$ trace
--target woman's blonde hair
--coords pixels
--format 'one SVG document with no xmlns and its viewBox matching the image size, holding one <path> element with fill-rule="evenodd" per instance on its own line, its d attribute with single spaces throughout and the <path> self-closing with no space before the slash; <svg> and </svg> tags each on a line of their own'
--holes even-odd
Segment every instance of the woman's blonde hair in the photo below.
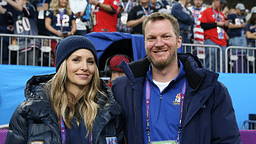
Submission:
<svg viewBox="0 0 256 144">
<path fill-rule="evenodd" d="M 93 77 L 90 83 L 86 85 L 79 95 L 76 98 L 78 103 L 74 103 L 74 97 L 72 98 L 68 97 L 67 92 L 68 94 L 68 92 L 65 86 L 67 80 L 66 75 L 66 60 L 64 60 L 57 72 L 54 76 L 47 84 L 47 88 L 49 91 L 49 95 L 52 106 L 57 115 L 60 121 L 60 117 L 62 117 L 65 123 L 68 128 L 72 128 L 71 127 L 72 120 L 74 116 L 78 116 L 82 119 L 84 120 L 85 125 L 87 129 L 87 133 L 86 137 L 87 137 L 93 126 L 93 122 L 96 117 L 97 114 L 98 104 L 96 103 L 98 99 L 98 92 L 100 92 L 100 82 L 99 71 L 96 65 L 95 70 L 95 72 Z"/>
<path fill-rule="evenodd" d="M 55 16 L 58 14 L 58 10 L 60 7 L 60 5 L 59 0 L 52 0 L 50 4 L 50 8 L 53 12 Z M 69 0 L 66 1 L 68 1 L 66 6 L 65 9 L 67 15 L 71 16 L 72 14 L 71 8 L 70 7 Z"/>
</svg>

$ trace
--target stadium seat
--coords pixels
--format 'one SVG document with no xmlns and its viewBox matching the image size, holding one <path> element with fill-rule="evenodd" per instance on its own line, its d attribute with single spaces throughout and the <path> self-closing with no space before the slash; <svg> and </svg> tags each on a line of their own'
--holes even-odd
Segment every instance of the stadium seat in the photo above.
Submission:
<svg viewBox="0 0 256 144">
<path fill-rule="evenodd" d="M 4 124 L 6 125 L 0 125 L 0 144 L 4 144 L 7 134 L 9 126 L 9 124 Z"/>
<path fill-rule="evenodd" d="M 256 130 L 240 130 L 241 140 L 242 144 L 256 144 Z"/>
<path fill-rule="evenodd" d="M 8 129 L 0 129 L 0 144 L 4 144 L 5 140 L 7 135 Z"/>
</svg>

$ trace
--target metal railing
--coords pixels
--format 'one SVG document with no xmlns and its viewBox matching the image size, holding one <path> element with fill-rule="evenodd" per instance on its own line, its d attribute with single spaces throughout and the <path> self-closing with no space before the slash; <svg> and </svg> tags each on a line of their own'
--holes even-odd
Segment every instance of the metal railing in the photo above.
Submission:
<svg viewBox="0 0 256 144">
<path fill-rule="evenodd" d="M 1 41 L 0 48 L 0 64 L 10 64 L 23 65 L 44 66 L 53 66 L 52 45 L 53 42 L 56 41 L 56 43 L 62 39 L 62 38 L 58 37 L 46 36 L 23 35 L 10 34 L 0 34 L 0 43 Z M 4 60 L 3 61 L 3 56 L 7 57 L 6 56 L 6 54 L 8 54 L 8 58 Z M 31 51 L 27 51 L 31 49 L 33 50 Z"/>
<path fill-rule="evenodd" d="M 54 45 L 63 38 L 58 37 L 48 36 L 21 35 L 9 34 L 0 34 L 0 64 L 9 64 L 22 65 L 45 66 L 54 66 Z M 183 43 L 182 46 L 185 53 L 189 52 L 197 56 L 201 61 L 205 68 L 211 71 L 215 72 L 238 73 L 256 73 L 256 64 L 255 62 L 256 54 L 255 52 L 256 48 L 252 47 L 241 47 L 231 46 L 227 47 L 225 51 L 221 49 L 221 47 L 217 45 L 211 45 L 191 44 Z M 32 49 L 32 52 L 27 50 Z M 6 59 L 4 61 L 3 55 Z M 5 55 L 8 53 L 8 56 Z M 20 56 L 23 55 L 23 57 Z"/>
<path fill-rule="evenodd" d="M 252 124 L 256 125 L 256 121 L 254 120 L 246 120 L 243 122 L 242 129 L 243 130 L 248 129 L 252 129 L 250 127 L 250 124 Z M 248 128 L 245 128 L 246 122 L 248 124 L 247 127 Z M 255 130 L 255 129 L 254 128 L 254 130 Z"/>
<path fill-rule="evenodd" d="M 243 47 L 233 46 L 229 46 L 228 48 L 227 46 L 225 53 L 226 73 L 255 73 L 255 59 L 256 55 L 255 52 L 256 48 L 254 47 Z"/>
<path fill-rule="evenodd" d="M 223 72 L 224 64 L 225 64 L 223 61 L 224 58 L 223 57 L 224 52 L 222 50 L 220 46 L 216 45 L 211 45 L 193 44 L 187 44 L 183 43 L 182 46 L 185 53 L 190 53 L 196 55 L 201 61 L 205 67 L 207 69 L 211 71 L 218 72 Z"/>
</svg>

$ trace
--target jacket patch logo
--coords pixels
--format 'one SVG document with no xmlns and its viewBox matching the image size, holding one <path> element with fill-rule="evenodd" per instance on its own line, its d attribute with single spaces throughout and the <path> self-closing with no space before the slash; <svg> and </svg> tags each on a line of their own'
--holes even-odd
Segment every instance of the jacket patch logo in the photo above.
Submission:
<svg viewBox="0 0 256 144">
<path fill-rule="evenodd" d="M 177 93 L 175 100 L 173 101 L 173 105 L 180 105 L 181 93 L 179 93 L 178 95 Z"/>
<path fill-rule="evenodd" d="M 107 144 L 117 144 L 117 138 L 115 137 L 106 137 L 106 140 Z"/>
<path fill-rule="evenodd" d="M 44 144 L 44 142 L 42 141 L 33 141 L 29 144 Z"/>
</svg>

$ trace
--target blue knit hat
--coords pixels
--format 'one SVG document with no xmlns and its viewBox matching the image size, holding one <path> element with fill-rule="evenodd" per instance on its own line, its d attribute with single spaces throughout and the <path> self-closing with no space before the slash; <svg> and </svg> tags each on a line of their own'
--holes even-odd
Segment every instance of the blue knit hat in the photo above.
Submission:
<svg viewBox="0 0 256 144">
<path fill-rule="evenodd" d="M 76 36 L 70 36 L 65 38 L 58 43 L 57 43 L 55 51 L 56 57 L 55 61 L 56 67 L 56 72 L 58 71 L 59 67 L 63 61 L 69 57 L 73 52 L 79 49 L 87 49 L 91 51 L 94 56 L 97 66 L 99 66 L 99 64 L 97 56 L 97 52 L 95 47 L 93 43 L 87 38 L 83 36 L 79 36 L 75 35 Z"/>
</svg>

